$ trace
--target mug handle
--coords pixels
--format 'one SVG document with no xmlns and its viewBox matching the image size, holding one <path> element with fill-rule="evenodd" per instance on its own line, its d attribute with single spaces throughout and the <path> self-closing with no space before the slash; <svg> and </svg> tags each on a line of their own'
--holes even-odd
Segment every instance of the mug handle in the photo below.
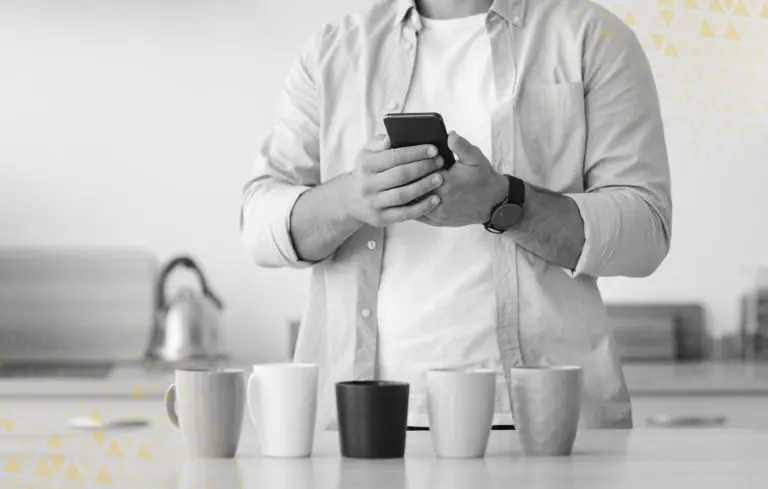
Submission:
<svg viewBox="0 0 768 489">
<path fill-rule="evenodd" d="M 258 392 L 257 390 L 258 386 L 256 374 L 252 372 L 248 379 L 246 393 L 246 397 L 249 415 L 257 433 L 261 431 L 259 424 L 259 417 L 254 408 L 258 403 Z M 251 391 L 257 391 L 253 393 L 253 395 Z"/>
<path fill-rule="evenodd" d="M 175 406 L 176 402 L 176 387 L 173 383 L 167 390 L 164 397 L 165 403 L 165 407 L 167 415 L 172 424 L 178 429 L 179 427 L 179 422 L 178 417 Z"/>
</svg>

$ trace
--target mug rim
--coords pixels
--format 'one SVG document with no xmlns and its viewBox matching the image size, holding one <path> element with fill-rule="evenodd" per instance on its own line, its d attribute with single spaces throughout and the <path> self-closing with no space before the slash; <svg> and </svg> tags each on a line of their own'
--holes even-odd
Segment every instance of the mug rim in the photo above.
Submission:
<svg viewBox="0 0 768 489">
<path fill-rule="evenodd" d="M 209 375 L 224 375 L 237 374 L 244 373 L 244 369 L 232 367 L 230 368 L 191 368 L 181 368 L 175 369 L 176 373 L 192 374 Z"/>
<path fill-rule="evenodd" d="M 277 369 L 284 368 L 300 370 L 308 370 L 317 369 L 318 365 L 313 363 L 303 362 L 266 362 L 268 363 L 254 364 L 252 366 L 252 371 L 262 370 L 267 369 Z"/>
<path fill-rule="evenodd" d="M 400 388 L 409 386 L 410 384 L 406 382 L 400 381 L 374 380 L 352 380 L 350 381 L 344 381 L 336 382 L 336 386 L 344 388 L 355 388 L 359 389 L 379 387 L 380 388 Z"/>
<path fill-rule="evenodd" d="M 542 365 L 539 366 L 535 365 L 528 365 L 524 366 L 514 366 L 507 369 L 510 372 L 514 371 L 541 372 L 543 373 L 548 372 L 568 372 L 581 371 L 584 369 L 580 366 L 576 365 L 550 365 L 552 366 Z"/>
<path fill-rule="evenodd" d="M 495 370 L 490 368 L 476 367 L 470 367 L 468 368 L 436 368 L 427 370 L 427 375 L 433 374 L 442 375 L 485 375 L 489 374 L 496 375 L 500 373 Z"/>
</svg>

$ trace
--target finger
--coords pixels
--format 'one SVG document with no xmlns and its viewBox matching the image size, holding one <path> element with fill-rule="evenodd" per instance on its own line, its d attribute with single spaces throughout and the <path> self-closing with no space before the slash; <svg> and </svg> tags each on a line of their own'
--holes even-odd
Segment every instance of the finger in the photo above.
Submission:
<svg viewBox="0 0 768 489">
<path fill-rule="evenodd" d="M 403 164 L 385 171 L 376 174 L 371 177 L 372 185 L 372 189 L 381 191 L 391 189 L 409 184 L 418 180 L 442 167 L 443 162 L 441 157 L 425 159 Z"/>
<path fill-rule="evenodd" d="M 481 160 L 480 155 L 482 155 L 481 151 L 475 146 L 454 131 L 451 131 L 448 137 L 448 146 L 458 157 L 461 162 L 475 167 Z"/>
<path fill-rule="evenodd" d="M 431 145 L 418 145 L 387 150 L 379 153 L 374 156 L 369 167 L 373 172 L 382 172 L 400 165 L 424 159 L 434 158 L 437 154 L 437 150 L 435 146 Z"/>
<path fill-rule="evenodd" d="M 438 206 L 440 201 L 439 197 L 433 195 L 428 198 L 416 203 L 410 205 L 390 208 L 385 210 L 381 213 L 382 220 L 389 223 L 402 222 L 418 218 L 432 211 Z"/>
<path fill-rule="evenodd" d="M 379 153 L 391 149 L 391 142 L 389 138 L 386 134 L 379 134 L 374 136 L 367 141 L 364 146 L 364 150 L 370 152 L 375 153 Z"/>
<path fill-rule="evenodd" d="M 427 176 L 407 185 L 387 190 L 378 194 L 376 200 L 376 205 L 381 209 L 400 206 L 407 204 L 423 196 L 439 187 L 443 182 L 443 176 L 438 173 Z"/>
</svg>

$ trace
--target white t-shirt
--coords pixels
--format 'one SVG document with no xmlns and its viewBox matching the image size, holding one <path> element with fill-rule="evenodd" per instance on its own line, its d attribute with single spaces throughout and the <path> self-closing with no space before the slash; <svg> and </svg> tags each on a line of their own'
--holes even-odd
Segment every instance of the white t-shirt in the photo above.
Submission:
<svg viewBox="0 0 768 489">
<path fill-rule="evenodd" d="M 387 226 L 378 302 L 378 319 L 379 335 L 377 365 L 379 379 L 410 382 L 409 426 L 428 426 L 425 385 L 426 371 L 432 368 L 465 367 L 494 368 L 498 373 L 494 424 L 512 424 L 496 335 L 496 307 L 493 281 L 492 236 L 480 225 L 460 227 L 435 227 L 413 221 Z M 448 131 L 453 129 L 480 148 L 489 159 L 491 155 L 491 115 L 496 99 L 491 60 L 491 47 L 485 24 L 486 13 L 464 18 L 445 20 L 422 19 L 424 28 L 420 31 L 415 71 L 404 112 L 437 112 L 442 115 Z"/>
</svg>

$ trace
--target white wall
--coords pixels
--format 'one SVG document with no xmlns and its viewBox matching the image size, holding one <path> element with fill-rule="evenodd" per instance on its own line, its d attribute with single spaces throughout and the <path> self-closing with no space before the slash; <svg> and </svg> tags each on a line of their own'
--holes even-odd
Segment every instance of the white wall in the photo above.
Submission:
<svg viewBox="0 0 768 489">
<path fill-rule="evenodd" d="M 53 245 L 135 245 L 150 248 L 162 260 L 185 250 L 199 258 L 213 285 L 227 301 L 225 321 L 230 347 L 236 355 L 281 356 L 286 318 L 297 316 L 306 297 L 305 272 L 259 270 L 250 264 L 239 242 L 238 227 L 240 193 L 253 158 L 272 120 L 275 96 L 299 45 L 322 23 L 363 4 L 359 1 L 187 0 L 0 0 L 0 246 Z"/>
<path fill-rule="evenodd" d="M 275 98 L 298 47 L 319 24 L 366 4 L 358 0 L 309 1 L 237 0 L 0 0 L 0 245 L 139 245 L 153 250 L 161 261 L 182 250 L 196 255 L 229 306 L 225 318 L 230 348 L 237 355 L 279 358 L 287 319 L 298 316 L 306 297 L 306 272 L 260 270 L 251 266 L 240 245 L 237 226 L 240 192 L 254 155 L 271 124 Z M 760 17 L 761 0 L 746 0 L 751 17 L 744 19 L 731 12 L 737 2 L 728 0 L 723 13 L 682 7 L 682 0 L 652 3 L 646 1 L 606 2 L 623 17 L 630 10 L 658 75 L 671 151 L 675 210 L 674 247 L 667 261 L 653 278 L 641 280 L 608 279 L 602 283 L 606 298 L 628 300 L 703 300 L 710 307 L 712 328 L 719 333 L 736 327 L 736 296 L 746 280 L 737 265 L 768 261 L 768 229 L 761 211 L 767 209 L 768 103 L 768 23 Z M 699 37 L 700 23 L 710 17 L 717 38 Z M 739 42 L 725 37 L 729 21 L 741 32 Z M 669 26 L 662 10 L 674 12 Z"/>
</svg>

